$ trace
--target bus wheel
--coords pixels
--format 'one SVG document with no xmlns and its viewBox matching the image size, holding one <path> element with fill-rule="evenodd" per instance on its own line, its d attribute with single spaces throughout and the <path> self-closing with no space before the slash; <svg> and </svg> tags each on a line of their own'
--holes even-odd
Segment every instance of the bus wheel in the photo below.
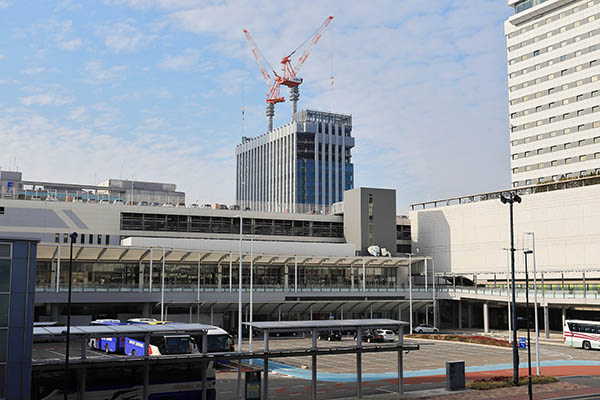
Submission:
<svg viewBox="0 0 600 400">
<path fill-rule="evenodd" d="M 587 350 L 591 350 L 591 345 L 589 341 L 584 341 L 583 344 L 583 349 Z"/>
<path fill-rule="evenodd" d="M 109 345 L 107 344 L 105 344 L 105 352 L 108 353 L 109 353 Z"/>
<path fill-rule="evenodd" d="M 134 348 L 131 353 L 132 357 L 135 357 L 136 355 L 136 351 Z"/>
</svg>

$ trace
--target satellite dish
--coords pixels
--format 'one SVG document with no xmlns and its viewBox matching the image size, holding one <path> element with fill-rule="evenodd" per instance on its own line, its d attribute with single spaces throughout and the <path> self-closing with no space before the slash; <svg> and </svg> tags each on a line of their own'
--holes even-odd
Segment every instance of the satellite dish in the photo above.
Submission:
<svg viewBox="0 0 600 400">
<path fill-rule="evenodd" d="M 379 246 L 377 245 L 372 245 L 367 248 L 368 253 L 373 256 L 376 257 L 380 257 L 381 255 L 381 250 Z"/>
</svg>

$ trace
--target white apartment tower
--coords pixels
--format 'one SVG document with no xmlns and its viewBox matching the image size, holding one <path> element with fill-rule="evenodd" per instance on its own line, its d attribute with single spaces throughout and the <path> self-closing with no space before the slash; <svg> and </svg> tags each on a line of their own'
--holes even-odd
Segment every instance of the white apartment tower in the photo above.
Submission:
<svg viewBox="0 0 600 400">
<path fill-rule="evenodd" d="M 510 127 L 511 179 L 513 187 L 518 187 L 600 173 L 600 0 L 509 0 L 508 4 L 516 11 L 505 23 L 507 45 Z"/>
<path fill-rule="evenodd" d="M 236 168 L 237 172 L 236 201 L 241 208 L 259 211 L 282 212 L 303 212 L 326 213 L 332 204 L 343 200 L 343 192 L 353 188 L 353 165 L 351 161 L 351 150 L 354 146 L 354 139 L 351 135 L 352 131 L 352 116 L 309 110 L 304 110 L 296 113 L 292 122 L 254 138 L 242 137 L 242 143 L 236 146 Z"/>
</svg>

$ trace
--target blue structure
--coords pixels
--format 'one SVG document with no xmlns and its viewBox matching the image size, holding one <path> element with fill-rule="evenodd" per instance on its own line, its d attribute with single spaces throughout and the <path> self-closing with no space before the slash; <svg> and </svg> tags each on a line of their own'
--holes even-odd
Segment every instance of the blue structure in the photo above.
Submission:
<svg viewBox="0 0 600 400">
<path fill-rule="evenodd" d="M 4 238 L 0 237 L 0 399 L 13 400 L 30 399 L 31 361 L 31 354 L 34 312 L 34 292 L 37 240 Z"/>
</svg>

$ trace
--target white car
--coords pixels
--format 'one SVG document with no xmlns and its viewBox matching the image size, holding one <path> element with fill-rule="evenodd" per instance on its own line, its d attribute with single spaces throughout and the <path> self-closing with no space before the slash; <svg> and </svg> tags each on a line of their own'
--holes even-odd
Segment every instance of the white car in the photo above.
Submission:
<svg viewBox="0 0 600 400">
<path fill-rule="evenodd" d="M 418 325 L 418 326 L 414 328 L 414 332 L 417 333 L 432 333 L 436 334 L 440 332 L 439 331 L 436 327 L 430 325 L 426 325 L 424 324 L 422 325 Z"/>
<path fill-rule="evenodd" d="M 395 335 L 394 331 L 385 329 L 379 329 L 375 332 L 379 335 L 383 336 L 383 341 L 386 342 L 394 342 L 395 340 Z"/>
</svg>

